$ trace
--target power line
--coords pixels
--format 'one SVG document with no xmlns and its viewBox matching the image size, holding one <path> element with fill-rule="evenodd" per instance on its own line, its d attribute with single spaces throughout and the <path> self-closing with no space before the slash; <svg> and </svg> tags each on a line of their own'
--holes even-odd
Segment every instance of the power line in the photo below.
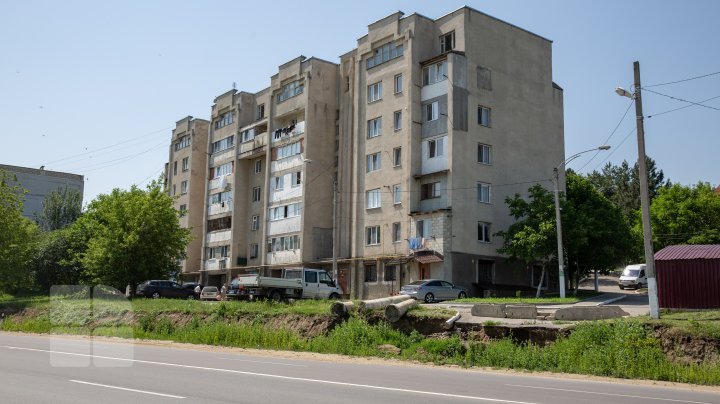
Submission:
<svg viewBox="0 0 720 404">
<path fill-rule="evenodd" d="M 631 100 L 623 115 L 620 120 L 617 124 L 612 132 L 608 137 L 602 144 L 607 145 L 610 140 L 614 135 L 622 123 L 625 119 L 628 113 L 634 102 L 634 100 Z M 601 150 L 597 150 L 593 156 L 581 167 L 577 171 L 580 172 L 591 162 L 597 157 Z"/>
<path fill-rule="evenodd" d="M 718 111 L 720 111 L 720 108 L 718 108 L 691 101 L 665 94 L 661 93 L 651 90 L 643 88 L 645 91 L 662 96 L 675 100 L 688 103 L 694 105 L 703 107 L 711 109 Z"/>
<path fill-rule="evenodd" d="M 664 111 L 659 113 L 648 115 L 647 118 L 651 118 L 657 116 L 662 115 L 680 110 L 688 108 L 695 106 L 696 105 L 690 104 L 684 106 Z M 719 96 L 715 96 L 701 101 L 698 103 L 700 104 L 713 100 L 720 98 L 720 94 Z"/>
<path fill-rule="evenodd" d="M 719 72 L 715 72 L 703 75 L 680 80 L 663 83 L 643 86 L 646 87 L 655 87 L 668 85 L 680 83 L 703 78 L 712 76 L 720 74 L 720 70 Z"/>
<path fill-rule="evenodd" d="M 617 146 L 613 147 L 613 150 L 602 160 L 594 167 L 593 171 L 595 171 L 607 160 L 619 149 L 636 130 L 636 128 L 633 128 L 623 139 Z"/>
</svg>

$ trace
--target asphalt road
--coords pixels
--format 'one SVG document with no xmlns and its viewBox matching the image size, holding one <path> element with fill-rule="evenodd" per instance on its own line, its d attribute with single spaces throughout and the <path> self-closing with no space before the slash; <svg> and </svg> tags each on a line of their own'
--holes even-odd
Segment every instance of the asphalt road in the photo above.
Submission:
<svg viewBox="0 0 720 404">
<path fill-rule="evenodd" d="M 544 377 L 516 374 L 506 374 L 483 371 L 351 361 L 294 359 L 280 356 L 199 350 L 69 338 L 0 333 L 0 403 L 101 403 L 169 402 L 217 403 L 226 402 L 249 403 L 460 403 L 472 402 L 503 403 L 693 403 L 720 403 L 720 393 L 679 388 L 569 379 L 565 377 Z"/>
</svg>

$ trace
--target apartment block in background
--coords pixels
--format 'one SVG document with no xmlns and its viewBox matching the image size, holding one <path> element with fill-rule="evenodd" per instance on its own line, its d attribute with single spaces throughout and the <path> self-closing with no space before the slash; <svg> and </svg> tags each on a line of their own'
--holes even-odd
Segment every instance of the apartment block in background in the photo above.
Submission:
<svg viewBox="0 0 720 404">
<path fill-rule="evenodd" d="M 396 294 L 400 285 L 427 278 L 444 279 L 463 286 L 476 295 L 483 290 L 519 285 L 529 287 L 538 281 L 539 272 L 511 262 L 496 252 L 503 242 L 493 235 L 513 223 L 503 199 L 516 193 L 524 194 L 535 181 L 550 188 L 553 169 L 564 157 L 562 90 L 552 82 L 551 41 L 473 9 L 465 7 L 437 19 L 398 12 L 368 25 L 368 34 L 358 39 L 357 48 L 341 57 L 340 127 L 342 152 L 349 157 L 340 164 L 341 183 L 352 184 L 353 199 L 343 201 L 343 211 L 349 211 L 352 225 L 351 257 L 363 257 L 348 263 L 353 275 L 353 298 Z"/>
<path fill-rule="evenodd" d="M 204 206 L 207 162 L 208 158 L 207 152 L 209 121 L 188 116 L 176 122 L 176 126 L 172 133 L 168 162 L 165 175 L 167 192 L 175 198 L 174 203 L 175 208 L 181 213 L 180 220 L 181 226 L 191 229 L 192 239 L 187 248 L 187 256 L 181 263 L 181 269 L 185 280 L 195 280 L 199 277 L 202 266 L 201 255 L 204 219 Z"/>
</svg>

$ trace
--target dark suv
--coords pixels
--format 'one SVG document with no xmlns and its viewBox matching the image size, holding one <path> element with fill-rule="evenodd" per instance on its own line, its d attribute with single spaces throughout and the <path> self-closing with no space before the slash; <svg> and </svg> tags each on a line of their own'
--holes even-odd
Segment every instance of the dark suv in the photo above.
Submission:
<svg viewBox="0 0 720 404">
<path fill-rule="evenodd" d="M 197 298 L 193 290 L 188 290 L 176 282 L 163 280 L 151 280 L 143 283 L 138 286 L 136 293 L 137 296 L 142 296 L 155 299 L 163 297 L 166 298 L 180 298 L 193 300 Z"/>
</svg>

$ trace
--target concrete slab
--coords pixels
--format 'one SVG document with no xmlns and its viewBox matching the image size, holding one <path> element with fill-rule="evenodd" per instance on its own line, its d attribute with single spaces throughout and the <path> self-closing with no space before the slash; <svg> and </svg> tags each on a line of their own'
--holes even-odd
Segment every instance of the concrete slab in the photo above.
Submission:
<svg viewBox="0 0 720 404">
<path fill-rule="evenodd" d="M 554 316 L 554 320 L 574 321 L 593 320 L 597 320 L 622 317 L 630 315 L 618 306 L 575 306 L 556 310 Z"/>
<path fill-rule="evenodd" d="M 522 319 L 537 319 L 537 307 L 534 305 L 506 305 L 505 310 L 505 318 Z"/>
<path fill-rule="evenodd" d="M 479 317 L 502 318 L 506 318 L 506 311 L 505 313 L 506 305 L 504 304 L 474 304 L 471 309 L 471 315 Z"/>
</svg>

